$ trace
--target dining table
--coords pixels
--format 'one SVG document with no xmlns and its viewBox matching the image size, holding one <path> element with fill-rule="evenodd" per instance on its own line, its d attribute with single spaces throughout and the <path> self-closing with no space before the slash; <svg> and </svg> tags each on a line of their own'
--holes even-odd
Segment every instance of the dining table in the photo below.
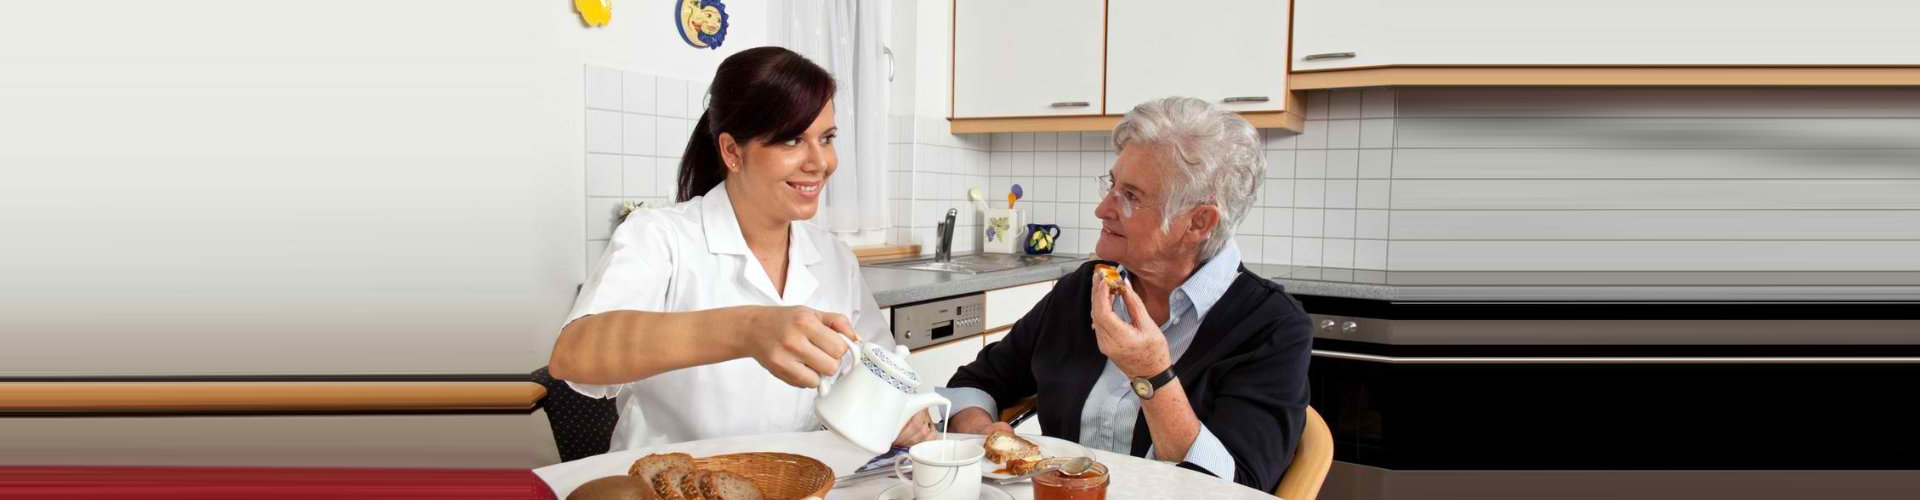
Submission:
<svg viewBox="0 0 1920 500">
<path fill-rule="evenodd" d="M 816 459 L 830 467 L 836 477 L 849 475 L 876 457 L 827 431 L 823 431 L 739 436 L 676 443 L 606 453 L 534 469 L 534 474 L 551 487 L 557 498 L 564 498 L 581 484 L 601 477 L 624 474 L 635 461 L 649 454 L 679 452 L 699 457 L 751 452 L 774 452 L 798 454 Z M 1171 464 L 1096 449 L 1091 451 L 1095 459 L 1109 468 L 1110 480 L 1106 498 L 1115 500 L 1178 498 L 1184 500 L 1275 499 L 1275 495 Z M 889 488 L 903 483 L 890 475 L 859 478 L 836 486 L 826 496 L 826 500 L 874 500 Z M 1033 499 L 1031 482 L 1022 481 L 1004 485 L 984 483 L 982 488 L 997 488 L 1017 500 Z M 978 436 L 954 433 L 952 439 Z"/>
</svg>

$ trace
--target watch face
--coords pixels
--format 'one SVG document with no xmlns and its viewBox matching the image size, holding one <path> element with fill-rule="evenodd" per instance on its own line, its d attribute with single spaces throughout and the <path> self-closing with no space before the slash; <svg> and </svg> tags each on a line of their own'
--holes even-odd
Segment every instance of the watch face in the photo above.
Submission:
<svg viewBox="0 0 1920 500">
<path fill-rule="evenodd" d="M 1150 382 L 1144 379 L 1137 378 L 1132 381 L 1132 388 L 1136 394 L 1144 397 L 1151 394 L 1153 390 L 1153 388 Z"/>
</svg>

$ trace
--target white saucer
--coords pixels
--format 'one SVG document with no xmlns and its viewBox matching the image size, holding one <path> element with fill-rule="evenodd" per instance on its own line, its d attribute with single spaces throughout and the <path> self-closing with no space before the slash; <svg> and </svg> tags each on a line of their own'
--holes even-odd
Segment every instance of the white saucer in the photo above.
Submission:
<svg viewBox="0 0 1920 500">
<path fill-rule="evenodd" d="M 914 493 L 910 485 L 904 484 L 896 484 L 883 492 L 878 496 L 878 500 L 910 500 L 914 499 Z M 990 484 L 981 484 L 979 500 L 1013 500 L 1012 496 L 1004 491 Z"/>
</svg>

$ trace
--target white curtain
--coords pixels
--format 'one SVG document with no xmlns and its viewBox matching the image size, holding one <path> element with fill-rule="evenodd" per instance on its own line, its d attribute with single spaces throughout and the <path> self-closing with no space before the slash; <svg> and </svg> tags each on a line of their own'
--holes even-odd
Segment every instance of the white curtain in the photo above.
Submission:
<svg viewBox="0 0 1920 500">
<path fill-rule="evenodd" d="M 883 54 L 890 32 L 889 0 L 777 0 L 768 2 L 771 17 L 769 39 L 772 44 L 789 48 L 829 70 L 836 79 L 835 116 L 839 131 L 836 146 L 840 165 L 823 192 L 823 207 L 813 221 L 847 239 L 859 233 L 884 234 L 889 222 L 888 205 L 886 198 L 889 88 L 890 56 Z"/>
</svg>

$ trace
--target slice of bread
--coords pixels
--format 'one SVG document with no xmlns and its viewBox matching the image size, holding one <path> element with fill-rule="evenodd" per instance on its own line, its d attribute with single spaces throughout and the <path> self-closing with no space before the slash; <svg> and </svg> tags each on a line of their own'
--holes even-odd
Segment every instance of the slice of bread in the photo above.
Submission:
<svg viewBox="0 0 1920 500">
<path fill-rule="evenodd" d="M 755 484 L 743 477 L 723 471 L 713 471 L 700 477 L 702 494 L 709 500 L 764 500 L 764 496 Z"/>
<path fill-rule="evenodd" d="M 1004 431 L 997 431 L 987 437 L 984 442 L 985 456 L 989 460 L 1003 465 L 1008 474 L 1019 475 L 1029 472 L 1043 457 L 1038 445 L 1028 440 Z"/>
<path fill-rule="evenodd" d="M 1121 295 L 1124 283 L 1119 272 L 1116 267 L 1103 264 L 1098 264 L 1095 269 L 1097 278 L 1103 280 L 1109 292 L 1115 295 Z"/>
<path fill-rule="evenodd" d="M 628 475 L 602 477 L 583 484 L 568 494 L 567 500 L 656 500 L 660 497 L 652 491 L 651 483 L 641 478 Z"/>
<path fill-rule="evenodd" d="M 682 494 L 686 500 L 705 500 L 705 497 L 700 488 L 701 477 L 711 472 L 704 470 L 692 470 L 680 479 L 678 485 Z"/>
<path fill-rule="evenodd" d="M 651 454 L 638 460 L 630 468 L 627 474 L 651 481 L 654 477 L 672 467 L 681 466 L 689 468 L 693 468 L 693 456 L 683 453 Z"/>
<path fill-rule="evenodd" d="M 691 467 L 681 466 L 674 466 L 653 477 L 652 482 L 653 489 L 663 500 L 686 500 L 681 484 L 695 471 Z"/>
</svg>

